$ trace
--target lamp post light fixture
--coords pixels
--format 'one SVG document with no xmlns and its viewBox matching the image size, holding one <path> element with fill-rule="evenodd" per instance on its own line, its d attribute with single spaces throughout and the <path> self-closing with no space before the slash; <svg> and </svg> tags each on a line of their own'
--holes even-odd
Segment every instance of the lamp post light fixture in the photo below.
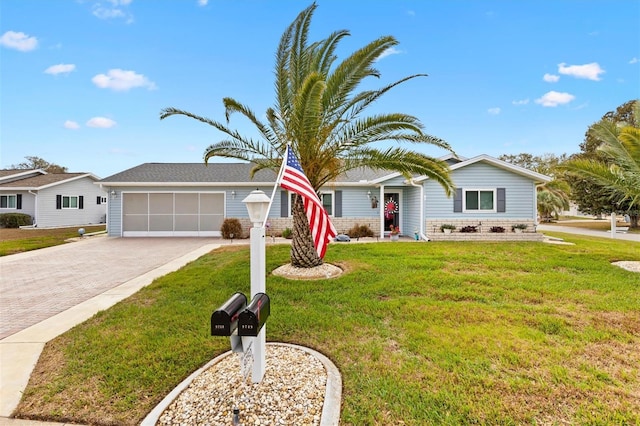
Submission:
<svg viewBox="0 0 640 426">
<path fill-rule="evenodd" d="M 266 293 L 266 238 L 264 224 L 267 217 L 270 202 L 270 198 L 262 191 L 258 190 L 254 190 L 242 201 L 246 206 L 250 220 L 253 226 L 250 230 L 250 252 L 251 284 L 251 300 L 255 297 L 257 293 Z M 253 383 L 260 383 L 264 375 L 265 367 L 266 323 L 253 341 L 253 356 L 252 379 Z"/>
</svg>

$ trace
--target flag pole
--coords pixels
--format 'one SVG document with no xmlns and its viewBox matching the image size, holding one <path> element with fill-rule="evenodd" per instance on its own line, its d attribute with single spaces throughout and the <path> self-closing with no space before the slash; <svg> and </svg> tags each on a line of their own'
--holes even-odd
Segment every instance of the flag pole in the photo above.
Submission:
<svg viewBox="0 0 640 426">
<path fill-rule="evenodd" d="M 276 191 L 283 173 L 285 164 L 287 160 L 288 152 L 290 146 L 291 145 L 287 144 L 279 172 L 278 173 L 274 187 L 270 199 L 269 205 L 268 205 L 265 217 L 265 221 L 261 227 L 264 228 L 268 220 L 270 210 L 272 206 Z"/>
</svg>

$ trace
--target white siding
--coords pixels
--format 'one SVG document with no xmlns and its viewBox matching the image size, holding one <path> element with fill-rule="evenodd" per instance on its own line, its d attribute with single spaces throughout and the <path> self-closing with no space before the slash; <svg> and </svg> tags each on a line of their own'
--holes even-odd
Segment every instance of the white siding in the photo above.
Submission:
<svg viewBox="0 0 640 426">
<path fill-rule="evenodd" d="M 40 190 L 38 192 L 36 224 L 40 227 L 50 227 L 83 225 L 104 223 L 106 211 L 106 206 L 103 204 L 97 205 L 96 200 L 97 196 L 106 196 L 106 193 L 98 186 L 93 183 L 93 180 L 87 177 Z M 71 196 L 83 196 L 83 209 L 56 209 L 56 195 Z"/>
</svg>

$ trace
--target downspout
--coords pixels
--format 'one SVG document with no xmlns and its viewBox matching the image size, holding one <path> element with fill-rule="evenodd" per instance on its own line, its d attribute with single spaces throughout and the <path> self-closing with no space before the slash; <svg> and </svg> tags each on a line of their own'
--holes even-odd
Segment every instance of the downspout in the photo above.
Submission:
<svg viewBox="0 0 640 426">
<path fill-rule="evenodd" d="M 37 193 L 35 193 L 30 190 L 28 190 L 28 193 L 34 196 L 34 222 L 32 225 L 33 227 L 37 227 L 38 207 L 38 200 Z"/>
<path fill-rule="evenodd" d="M 380 238 L 384 240 L 384 189 L 384 185 L 380 185 L 379 202 L 380 207 L 379 212 L 379 218 L 380 234 Z"/>
<path fill-rule="evenodd" d="M 408 181 L 412 186 L 420 188 L 420 216 L 419 220 L 420 226 L 419 233 L 420 237 L 426 241 L 430 241 L 430 239 L 425 235 L 424 230 L 424 219 L 425 221 L 424 214 L 424 185 L 420 185 L 415 183 L 412 178 Z"/>
</svg>

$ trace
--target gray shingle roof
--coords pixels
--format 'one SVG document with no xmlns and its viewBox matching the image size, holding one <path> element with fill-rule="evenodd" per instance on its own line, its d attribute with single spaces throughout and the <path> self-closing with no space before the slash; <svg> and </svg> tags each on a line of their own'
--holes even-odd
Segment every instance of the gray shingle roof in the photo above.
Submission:
<svg viewBox="0 0 640 426">
<path fill-rule="evenodd" d="M 87 173 L 58 173 L 56 174 L 49 174 L 39 175 L 4 183 L 0 183 L 0 188 L 24 188 L 37 189 L 46 186 L 67 181 L 76 177 L 88 175 Z"/>
<path fill-rule="evenodd" d="M 250 171 L 254 165 L 247 163 L 210 163 L 206 165 L 202 163 L 145 163 L 98 181 L 105 184 L 130 183 L 235 183 L 275 183 L 276 175 L 272 170 L 261 170 L 250 179 Z M 368 181 L 389 174 L 389 171 L 374 171 L 366 169 L 359 169 L 351 171 L 337 179 L 338 182 L 359 182 L 363 180 Z"/>
</svg>

